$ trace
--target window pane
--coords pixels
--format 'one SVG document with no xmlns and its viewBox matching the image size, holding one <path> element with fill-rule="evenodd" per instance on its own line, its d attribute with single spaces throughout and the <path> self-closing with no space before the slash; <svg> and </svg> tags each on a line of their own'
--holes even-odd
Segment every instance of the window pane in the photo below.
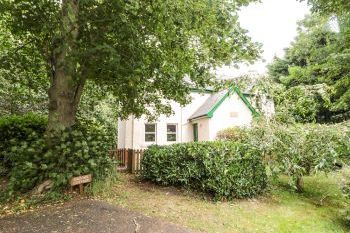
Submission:
<svg viewBox="0 0 350 233">
<path fill-rule="evenodd" d="M 145 132 L 150 132 L 154 133 L 156 128 L 156 125 L 154 124 L 145 124 Z"/>
<path fill-rule="evenodd" d="M 167 134 L 167 141 L 173 142 L 176 141 L 176 134 Z"/>
<path fill-rule="evenodd" d="M 155 134 L 145 134 L 145 141 L 148 142 L 155 142 Z"/>
<path fill-rule="evenodd" d="M 170 133 L 176 133 L 176 125 L 172 124 L 168 124 L 167 127 L 167 132 Z"/>
</svg>

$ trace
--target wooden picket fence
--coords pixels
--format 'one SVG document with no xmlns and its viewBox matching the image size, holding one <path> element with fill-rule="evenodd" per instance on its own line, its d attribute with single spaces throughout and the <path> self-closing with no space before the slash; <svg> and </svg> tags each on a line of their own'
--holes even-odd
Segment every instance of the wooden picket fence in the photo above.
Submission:
<svg viewBox="0 0 350 233">
<path fill-rule="evenodd" d="M 144 154 L 144 150 L 140 149 L 138 150 L 131 150 L 132 158 L 132 173 L 137 173 L 141 172 L 142 168 L 142 166 L 141 161 Z"/>
<path fill-rule="evenodd" d="M 117 165 L 117 169 L 121 171 L 126 171 L 135 174 L 139 173 L 142 169 L 142 165 L 141 162 L 144 152 L 144 150 L 140 149 L 136 150 L 130 149 L 115 149 L 110 151 L 110 157 L 115 161 Z"/>
<path fill-rule="evenodd" d="M 129 154 L 127 149 L 115 149 L 110 151 L 110 156 L 116 163 L 118 168 L 124 168 L 128 167 L 129 158 Z"/>
</svg>

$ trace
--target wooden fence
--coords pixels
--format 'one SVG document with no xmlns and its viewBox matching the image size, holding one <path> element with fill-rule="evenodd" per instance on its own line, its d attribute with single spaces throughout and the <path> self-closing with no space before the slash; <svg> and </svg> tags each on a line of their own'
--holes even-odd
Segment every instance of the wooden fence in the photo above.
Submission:
<svg viewBox="0 0 350 233">
<path fill-rule="evenodd" d="M 133 173 L 138 173 L 142 170 L 142 166 L 141 162 L 144 152 L 144 150 L 140 149 L 139 150 L 127 149 L 116 149 L 110 151 L 110 155 L 113 160 L 116 161 L 117 166 L 118 170 L 123 171 L 125 171 Z"/>
<path fill-rule="evenodd" d="M 140 150 L 131 150 L 132 158 L 132 170 L 131 168 L 132 173 L 137 173 L 141 172 L 142 168 L 142 166 L 141 161 L 144 154 L 144 150 L 138 149 Z"/>
</svg>

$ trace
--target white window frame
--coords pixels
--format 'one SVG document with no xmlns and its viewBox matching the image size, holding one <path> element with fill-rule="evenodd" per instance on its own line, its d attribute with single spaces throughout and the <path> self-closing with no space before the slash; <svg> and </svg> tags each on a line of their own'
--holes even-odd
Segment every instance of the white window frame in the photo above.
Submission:
<svg viewBox="0 0 350 233">
<path fill-rule="evenodd" d="M 155 123 L 145 123 L 144 126 L 144 139 L 146 143 L 155 143 L 157 140 L 157 124 Z M 146 132 L 146 125 L 154 125 L 155 131 L 153 132 Z M 146 135 L 152 135 L 150 134 L 154 134 L 154 141 L 147 141 L 146 139 Z"/>
<path fill-rule="evenodd" d="M 178 124 L 176 123 L 167 123 L 166 126 L 166 141 L 169 142 L 177 142 L 178 140 Z M 175 133 L 170 132 L 169 134 L 168 129 L 168 125 L 175 126 Z M 168 139 L 168 135 L 175 135 L 175 141 L 169 141 Z"/>
</svg>

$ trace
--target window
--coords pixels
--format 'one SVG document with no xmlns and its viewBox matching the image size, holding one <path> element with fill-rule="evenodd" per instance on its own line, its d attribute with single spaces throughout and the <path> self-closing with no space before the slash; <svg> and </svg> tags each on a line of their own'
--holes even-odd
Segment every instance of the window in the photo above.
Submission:
<svg viewBox="0 0 350 233">
<path fill-rule="evenodd" d="M 167 141 L 170 142 L 176 142 L 177 140 L 177 124 L 167 124 Z"/>
<path fill-rule="evenodd" d="M 155 142 L 156 140 L 156 124 L 145 124 L 145 141 L 148 142 Z"/>
</svg>

